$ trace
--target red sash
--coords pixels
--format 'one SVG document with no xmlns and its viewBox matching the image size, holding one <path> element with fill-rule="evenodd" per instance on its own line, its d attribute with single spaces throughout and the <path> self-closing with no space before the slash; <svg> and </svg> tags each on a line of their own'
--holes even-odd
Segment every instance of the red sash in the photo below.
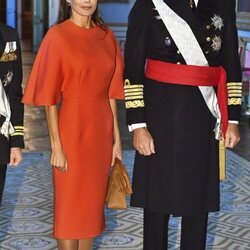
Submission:
<svg viewBox="0 0 250 250">
<path fill-rule="evenodd" d="M 196 66 L 190 65 L 183 65 L 148 59 L 146 69 L 145 75 L 146 77 L 163 83 L 184 85 L 195 86 L 217 86 L 217 94 L 218 104 L 221 114 L 222 130 L 224 137 L 228 124 L 228 116 L 227 97 L 226 74 L 225 70 L 221 67 Z"/>
</svg>

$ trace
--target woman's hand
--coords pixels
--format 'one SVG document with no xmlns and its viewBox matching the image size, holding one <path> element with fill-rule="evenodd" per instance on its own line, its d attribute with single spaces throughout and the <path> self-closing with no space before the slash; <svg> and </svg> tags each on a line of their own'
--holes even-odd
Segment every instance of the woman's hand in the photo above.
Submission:
<svg viewBox="0 0 250 250">
<path fill-rule="evenodd" d="M 122 161 L 122 150 L 121 141 L 119 140 L 115 142 L 113 146 L 112 161 L 111 166 L 113 166 L 115 161 L 115 159 L 116 157 Z"/>
<path fill-rule="evenodd" d="M 21 148 L 16 147 L 12 147 L 14 148 L 11 148 L 10 155 L 10 161 L 9 165 L 13 166 L 15 167 L 19 165 L 22 160 L 22 155 Z"/>
<path fill-rule="evenodd" d="M 232 148 L 236 146 L 240 139 L 239 131 L 238 129 L 238 125 L 234 124 L 230 124 L 229 122 L 228 127 L 226 132 L 225 141 L 225 147 Z"/>
<path fill-rule="evenodd" d="M 147 128 L 137 128 L 139 129 L 135 129 L 134 132 L 133 143 L 135 148 L 141 155 L 148 156 L 155 153 L 155 149 L 153 139 Z"/>
<path fill-rule="evenodd" d="M 52 152 L 50 162 L 52 166 L 57 168 L 62 172 L 66 172 L 68 169 L 67 159 L 65 154 L 61 148 L 57 149 L 52 149 Z"/>
</svg>

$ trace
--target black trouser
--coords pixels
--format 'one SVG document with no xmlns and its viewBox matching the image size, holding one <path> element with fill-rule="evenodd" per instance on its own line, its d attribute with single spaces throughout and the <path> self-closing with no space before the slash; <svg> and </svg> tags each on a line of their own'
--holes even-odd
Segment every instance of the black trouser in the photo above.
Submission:
<svg viewBox="0 0 250 250">
<path fill-rule="evenodd" d="M 7 165 L 0 165 L 0 205 L 2 201 L 2 197 L 4 188 L 6 175 Z"/>
<path fill-rule="evenodd" d="M 144 209 L 144 243 L 143 250 L 168 250 L 168 228 L 169 214 L 162 214 L 150 211 Z M 193 216 L 182 216 L 181 241 L 181 250 L 205 250 L 206 241 L 207 225 L 208 214 Z"/>
</svg>

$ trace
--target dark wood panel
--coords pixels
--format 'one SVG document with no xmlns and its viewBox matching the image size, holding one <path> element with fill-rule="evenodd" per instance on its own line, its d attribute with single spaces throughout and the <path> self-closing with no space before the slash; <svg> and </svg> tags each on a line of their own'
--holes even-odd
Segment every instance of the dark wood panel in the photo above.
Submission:
<svg viewBox="0 0 250 250">
<path fill-rule="evenodd" d="M 27 39 L 31 40 L 32 38 L 32 5 L 31 0 L 21 0 L 23 1 L 22 4 L 22 35 L 23 39 Z"/>
<path fill-rule="evenodd" d="M 4 22 L 5 24 L 6 18 L 6 0 L 0 0 L 0 22 Z"/>
</svg>

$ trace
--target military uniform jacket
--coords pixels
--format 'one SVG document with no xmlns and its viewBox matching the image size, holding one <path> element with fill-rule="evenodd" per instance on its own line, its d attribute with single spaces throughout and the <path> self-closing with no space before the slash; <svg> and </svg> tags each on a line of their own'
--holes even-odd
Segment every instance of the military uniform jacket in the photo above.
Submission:
<svg viewBox="0 0 250 250">
<path fill-rule="evenodd" d="M 22 94 L 22 89 L 21 85 L 22 81 L 22 69 L 21 52 L 19 40 L 18 36 L 16 31 L 2 23 L 0 23 L 0 77 L 5 91 L 10 103 L 11 113 L 11 122 L 15 129 L 15 133 L 8 139 L 1 134 L 0 135 L 0 164 L 5 164 L 9 162 L 10 156 L 10 147 L 17 147 L 24 148 L 23 133 L 23 118 L 24 110 L 22 102 L 21 104 Z M 6 117 L 0 116 L 0 127 L 4 123 Z"/>
<path fill-rule="evenodd" d="M 182 86 L 169 83 L 164 83 L 146 78 L 144 72 L 147 58 L 178 64 L 185 64 L 185 61 L 160 17 L 151 0 L 137 0 L 129 16 L 126 46 L 125 51 L 125 95 L 128 125 L 140 123 L 146 123 L 149 131 L 154 139 L 156 154 L 146 157 L 136 154 L 134 171 L 132 205 L 177 215 L 182 215 L 219 210 L 218 142 L 214 139 L 214 131 L 215 119 L 208 109 L 197 86 Z M 189 24 L 210 66 L 223 66 L 227 74 L 229 120 L 238 121 L 240 116 L 241 98 L 241 71 L 238 53 L 238 41 L 235 16 L 235 0 L 220 1 L 216 0 L 199 0 L 197 8 L 191 8 L 188 0 L 164 0 L 167 5 Z"/>
</svg>

